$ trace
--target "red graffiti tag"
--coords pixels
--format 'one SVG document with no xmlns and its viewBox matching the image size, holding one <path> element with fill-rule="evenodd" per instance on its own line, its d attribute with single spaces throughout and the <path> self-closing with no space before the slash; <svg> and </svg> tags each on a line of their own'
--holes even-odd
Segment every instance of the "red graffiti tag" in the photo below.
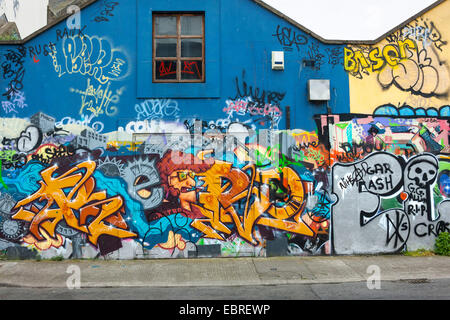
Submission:
<svg viewBox="0 0 450 320">
<path fill-rule="evenodd" d="M 201 74 L 198 67 L 198 63 L 195 61 L 183 61 L 184 65 L 184 67 L 182 71 L 180 72 L 187 74 L 195 75 L 199 78 L 201 78 Z M 195 70 L 192 68 L 195 67 Z"/>
<path fill-rule="evenodd" d="M 168 67 L 165 66 L 164 62 L 161 62 L 161 64 L 159 68 L 159 75 L 160 77 L 164 77 L 172 74 L 176 74 L 176 71 L 170 71 L 172 70 L 172 66 L 173 62 L 170 62 Z"/>
</svg>

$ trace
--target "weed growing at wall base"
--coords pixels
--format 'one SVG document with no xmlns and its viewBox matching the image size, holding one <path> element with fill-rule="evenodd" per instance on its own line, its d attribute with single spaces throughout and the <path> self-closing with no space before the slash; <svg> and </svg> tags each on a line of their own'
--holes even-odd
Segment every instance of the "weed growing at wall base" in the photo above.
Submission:
<svg viewBox="0 0 450 320">
<path fill-rule="evenodd" d="M 450 256 L 450 233 L 448 232 L 441 232 L 436 239 L 435 248 L 435 252 L 439 255 Z"/>
<path fill-rule="evenodd" d="M 64 257 L 60 255 L 52 257 L 48 260 L 53 261 L 63 261 L 64 259 Z"/>
<path fill-rule="evenodd" d="M 407 256 L 411 256 L 416 257 L 421 256 L 419 257 L 428 256 L 433 256 L 436 254 L 432 251 L 428 250 L 422 248 L 414 251 L 408 251 L 404 252 L 404 255 Z"/>
</svg>

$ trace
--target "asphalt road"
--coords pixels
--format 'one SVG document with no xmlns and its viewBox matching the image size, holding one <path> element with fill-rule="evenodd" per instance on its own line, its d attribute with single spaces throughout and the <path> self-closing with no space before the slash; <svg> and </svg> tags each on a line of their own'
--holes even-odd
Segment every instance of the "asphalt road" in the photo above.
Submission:
<svg viewBox="0 0 450 320">
<path fill-rule="evenodd" d="M 301 284 L 283 285 L 249 286 L 175 287 L 127 287 L 105 288 L 82 288 L 78 289 L 56 288 L 30 288 L 7 286 L 9 287 L 0 287 L 0 300 L 120 300 L 233 300 L 243 302 L 247 300 L 384 300 L 450 300 L 450 279 L 422 280 L 382 281 L 379 289 L 368 289 L 366 282 L 355 282 L 328 284 Z"/>
</svg>

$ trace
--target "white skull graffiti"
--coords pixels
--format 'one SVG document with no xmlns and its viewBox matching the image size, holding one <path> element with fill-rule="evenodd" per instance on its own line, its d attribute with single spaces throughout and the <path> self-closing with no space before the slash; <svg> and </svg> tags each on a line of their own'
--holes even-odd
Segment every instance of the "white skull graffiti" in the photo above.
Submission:
<svg viewBox="0 0 450 320">
<path fill-rule="evenodd" d="M 437 169 L 435 165 L 429 162 L 425 161 L 420 161 L 410 166 L 408 172 L 408 178 L 414 181 L 419 187 L 424 188 L 433 183 L 437 175 Z"/>
</svg>

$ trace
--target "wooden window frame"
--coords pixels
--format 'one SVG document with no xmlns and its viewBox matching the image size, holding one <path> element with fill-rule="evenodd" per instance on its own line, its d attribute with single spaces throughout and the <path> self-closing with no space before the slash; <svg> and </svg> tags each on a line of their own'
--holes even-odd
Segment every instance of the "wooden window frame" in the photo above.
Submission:
<svg viewBox="0 0 450 320">
<path fill-rule="evenodd" d="M 152 81 L 155 83 L 205 83 L 205 13 L 154 13 L 152 17 L 153 31 L 152 39 L 153 43 L 152 55 L 153 61 L 153 70 Z M 181 35 L 181 16 L 202 16 L 202 35 Z M 177 21 L 177 35 L 156 35 L 156 30 L 155 25 L 156 17 L 165 17 L 163 16 L 172 17 L 176 17 Z M 156 57 L 156 39 L 177 39 L 177 57 Z M 202 57 L 181 57 L 181 39 L 202 39 Z M 182 61 L 201 61 L 202 69 L 202 79 L 182 79 L 181 76 L 182 72 L 181 65 Z M 177 65 L 176 79 L 156 79 L 156 65 L 157 61 L 175 61 Z"/>
</svg>

